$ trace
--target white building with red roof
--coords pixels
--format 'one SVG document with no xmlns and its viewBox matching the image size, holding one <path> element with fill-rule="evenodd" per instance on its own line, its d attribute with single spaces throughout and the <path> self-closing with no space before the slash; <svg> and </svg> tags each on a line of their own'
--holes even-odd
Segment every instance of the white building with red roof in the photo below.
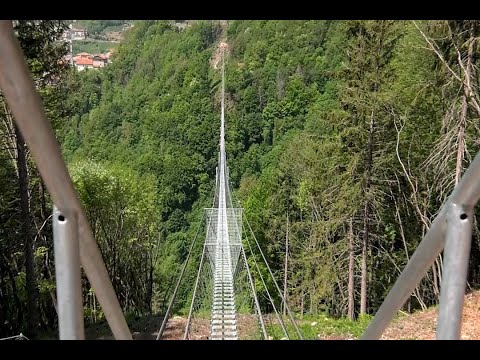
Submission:
<svg viewBox="0 0 480 360">
<path fill-rule="evenodd" d="M 90 68 L 94 68 L 93 64 L 93 60 L 92 58 L 84 57 L 77 56 L 76 59 L 74 58 L 75 65 L 78 71 L 81 71 Z"/>
</svg>

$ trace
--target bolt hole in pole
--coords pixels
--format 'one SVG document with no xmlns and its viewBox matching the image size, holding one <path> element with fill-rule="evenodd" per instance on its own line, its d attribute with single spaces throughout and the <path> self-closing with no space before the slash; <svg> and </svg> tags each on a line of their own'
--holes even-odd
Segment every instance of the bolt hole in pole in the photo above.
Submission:
<svg viewBox="0 0 480 360">
<path fill-rule="evenodd" d="M 61 223 L 65 223 L 66 221 L 66 219 L 64 215 L 60 214 L 59 216 L 58 214 L 58 221 Z"/>
<path fill-rule="evenodd" d="M 455 340 L 460 339 L 465 290 L 470 252 L 472 232 L 472 222 L 469 217 L 473 217 L 473 208 L 467 207 L 454 203 L 450 205 L 447 214 L 447 226 L 445 234 L 444 263 L 444 269 L 442 278 L 437 331 L 437 340 Z"/>
</svg>

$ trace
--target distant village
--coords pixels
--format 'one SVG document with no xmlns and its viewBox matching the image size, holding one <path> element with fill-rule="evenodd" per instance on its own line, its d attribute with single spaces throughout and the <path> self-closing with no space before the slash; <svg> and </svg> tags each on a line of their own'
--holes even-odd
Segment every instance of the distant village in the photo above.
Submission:
<svg viewBox="0 0 480 360">
<path fill-rule="evenodd" d="M 64 58 L 67 61 L 74 66 L 75 66 L 78 71 L 81 71 L 87 69 L 97 69 L 102 68 L 111 63 L 112 50 L 104 54 L 91 54 L 84 52 L 78 54 L 72 57 L 72 55 L 68 55 Z"/>
<path fill-rule="evenodd" d="M 86 29 L 82 28 L 74 28 L 71 24 L 68 29 L 64 32 L 62 36 L 62 40 L 70 43 L 70 53 L 64 57 L 64 60 L 69 63 L 73 66 L 79 71 L 87 69 L 97 69 L 102 68 L 111 63 L 112 51 L 100 54 L 91 54 L 84 52 L 79 53 L 75 55 L 72 54 L 72 40 L 83 40 L 87 39 L 88 34 Z"/>
</svg>

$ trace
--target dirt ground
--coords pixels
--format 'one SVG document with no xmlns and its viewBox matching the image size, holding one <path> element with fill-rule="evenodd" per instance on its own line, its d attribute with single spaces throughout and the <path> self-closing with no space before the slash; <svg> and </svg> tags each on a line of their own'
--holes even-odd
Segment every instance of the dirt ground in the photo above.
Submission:
<svg viewBox="0 0 480 360">
<path fill-rule="evenodd" d="M 187 319 L 180 317 L 174 317 L 168 322 L 161 339 L 164 340 L 178 340 L 183 339 Z M 192 322 L 189 333 L 189 340 L 208 340 L 209 336 L 209 327 L 210 319 L 194 319 Z M 257 325 L 255 317 L 250 315 L 237 315 L 237 326 L 240 339 L 245 339 L 254 331 Z M 155 338 L 159 332 L 155 332 Z"/>
<path fill-rule="evenodd" d="M 427 340 L 434 340 L 436 332 L 437 308 L 409 315 L 405 315 L 393 322 L 383 335 L 382 339 L 388 339 L 395 340 L 404 339 Z M 461 336 L 461 340 L 480 340 L 480 291 L 476 291 L 465 296 L 463 318 Z"/>
<path fill-rule="evenodd" d="M 413 314 L 404 314 L 392 322 L 382 337 L 383 340 L 434 340 L 436 331 L 437 307 L 425 311 L 417 312 Z M 480 340 L 480 290 L 466 295 L 465 300 L 461 336 L 462 340 Z M 155 340 L 163 318 L 156 316 L 151 317 L 136 320 L 133 324 L 129 324 L 135 340 Z M 179 340 L 183 339 L 187 318 L 175 316 L 169 320 L 162 336 L 161 340 Z M 254 315 L 237 315 L 237 324 L 240 339 L 248 339 L 258 326 Z M 193 340 L 207 340 L 209 336 L 209 319 L 197 319 L 192 320 L 189 338 Z M 106 328 L 98 326 L 86 328 L 86 339 L 111 340 L 112 336 L 104 336 Z M 323 340 L 348 340 L 341 336 L 333 335 L 321 338 Z"/>
</svg>

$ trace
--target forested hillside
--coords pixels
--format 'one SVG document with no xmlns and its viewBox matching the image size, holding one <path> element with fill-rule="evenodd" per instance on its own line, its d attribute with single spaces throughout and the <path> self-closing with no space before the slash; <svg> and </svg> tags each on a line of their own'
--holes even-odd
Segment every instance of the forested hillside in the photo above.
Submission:
<svg viewBox="0 0 480 360">
<path fill-rule="evenodd" d="M 226 62 L 226 145 L 231 184 L 282 288 L 286 270 L 288 303 L 296 314 L 314 314 L 325 311 L 333 316 L 354 317 L 375 313 L 461 175 L 479 149 L 478 35 L 479 21 L 275 21 L 197 21 L 182 31 L 167 21 L 138 21 L 119 47 L 114 62 L 103 70 L 78 72 L 63 69 L 61 82 L 46 85 L 43 94 L 70 170 L 82 200 L 124 312 L 138 315 L 164 312 L 205 207 L 211 206 L 215 183 L 220 119 L 219 87 L 220 73 L 211 63 L 220 41 L 228 43 Z M 40 322 L 45 330 L 55 327 L 52 235 L 48 219 L 52 207 L 28 154 L 28 192 L 21 179 L 20 146 L 10 139 L 7 127 L 0 157 L 1 208 L 0 335 L 22 332 L 28 318 L 32 324 Z M 432 305 L 438 302 L 443 260 L 440 256 L 404 307 L 406 312 Z M 174 311 L 181 312 L 189 303 L 202 242 L 198 242 L 194 260 L 189 263 Z M 479 232 L 474 230 L 468 288 L 479 288 Z M 93 322 L 103 316 L 88 282 L 84 282 L 85 313 Z M 28 299 L 28 310 L 40 307 L 39 319 L 25 316 Z M 0 114 L 5 125 L 9 120 L 7 107 Z M 269 310 L 265 297 L 258 293 L 263 308 Z M 34 287 L 38 293 L 33 299 L 27 296 Z"/>
<path fill-rule="evenodd" d="M 75 26 L 80 27 L 84 27 L 87 31 L 90 37 L 94 38 L 99 39 L 105 38 L 107 33 L 112 32 L 118 32 L 122 31 L 123 26 L 128 25 L 132 21 L 124 20 L 78 20 L 74 22 L 67 20 L 68 23 L 71 23 Z"/>
</svg>

